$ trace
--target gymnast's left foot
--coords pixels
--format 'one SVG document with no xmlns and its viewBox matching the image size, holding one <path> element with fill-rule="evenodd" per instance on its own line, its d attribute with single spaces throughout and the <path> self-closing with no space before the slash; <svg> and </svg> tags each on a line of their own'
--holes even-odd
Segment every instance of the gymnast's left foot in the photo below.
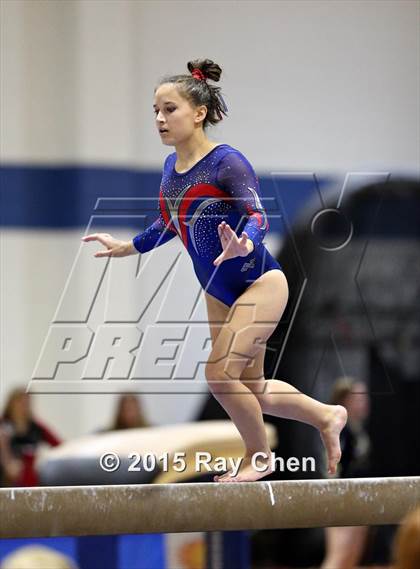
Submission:
<svg viewBox="0 0 420 569">
<path fill-rule="evenodd" d="M 336 473 L 337 465 L 341 459 L 340 434 L 347 421 L 347 411 L 342 405 L 331 405 L 331 412 L 327 415 L 324 427 L 320 428 L 320 434 L 327 452 L 328 460 L 328 474 L 333 475 Z"/>
<path fill-rule="evenodd" d="M 259 456 L 253 461 L 252 459 L 253 455 L 246 455 L 242 460 L 238 473 L 233 476 L 231 471 L 229 471 L 223 475 L 214 477 L 214 481 L 222 483 L 241 482 L 247 482 L 256 481 L 272 473 L 273 471 L 270 458 L 271 452 L 270 450 L 264 454 L 269 457 L 265 459 Z M 254 466 L 256 464 L 259 470 L 255 470 Z"/>
</svg>

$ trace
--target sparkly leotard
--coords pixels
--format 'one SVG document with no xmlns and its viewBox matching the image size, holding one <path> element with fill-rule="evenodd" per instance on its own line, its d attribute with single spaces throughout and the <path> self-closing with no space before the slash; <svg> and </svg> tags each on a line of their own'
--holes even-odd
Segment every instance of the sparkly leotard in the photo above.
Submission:
<svg viewBox="0 0 420 569">
<path fill-rule="evenodd" d="M 205 291 L 229 306 L 262 274 L 273 269 L 283 270 L 281 266 L 272 256 L 262 242 L 269 226 L 266 214 L 260 200 L 260 191 L 257 177 L 251 165 L 242 153 L 227 144 L 219 144 L 187 171 L 183 173 L 176 172 L 175 165 L 177 157 L 175 152 L 166 157 L 164 166 L 159 199 L 159 215 L 155 222 L 143 232 L 133 238 L 133 244 L 140 253 L 145 253 L 179 235 L 192 260 L 194 269 L 200 283 Z M 240 238 L 243 230 L 254 243 L 254 250 L 245 257 L 238 257 L 224 261 L 217 267 L 212 264 L 223 250 L 218 233 L 218 226 L 224 219 Z"/>
</svg>

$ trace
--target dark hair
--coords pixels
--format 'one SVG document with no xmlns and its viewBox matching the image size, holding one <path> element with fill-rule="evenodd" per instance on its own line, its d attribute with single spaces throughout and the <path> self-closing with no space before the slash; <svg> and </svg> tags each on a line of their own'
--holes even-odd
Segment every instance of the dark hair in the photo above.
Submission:
<svg viewBox="0 0 420 569">
<path fill-rule="evenodd" d="M 136 395 L 132 394 L 126 394 L 120 396 L 117 403 L 116 408 L 116 413 L 113 422 L 111 426 L 111 430 L 118 430 L 128 428 L 144 428 L 150 426 L 143 413 L 141 402 Z M 123 415 L 123 408 L 124 404 L 129 401 L 133 401 L 137 407 L 137 417 L 134 425 L 127 427 L 127 424 Z"/>
<path fill-rule="evenodd" d="M 196 106 L 206 105 L 207 109 L 207 113 L 203 123 L 204 130 L 210 124 L 214 125 L 223 120 L 223 115 L 227 116 L 227 107 L 220 93 L 221 88 L 208 83 L 207 79 L 217 82 L 219 82 L 222 71 L 219 65 L 208 59 L 197 59 L 187 63 L 188 70 L 191 72 L 195 69 L 199 69 L 205 77 L 205 80 L 197 79 L 190 74 L 167 76 L 162 77 L 155 89 L 155 93 L 159 86 L 165 83 L 174 83 L 177 87 L 181 95 L 185 97 L 192 104 Z"/>
<path fill-rule="evenodd" d="M 331 405 L 343 405 L 345 402 L 347 397 L 351 394 L 354 387 L 356 383 L 355 379 L 351 377 L 344 376 L 337 379 L 334 384 L 332 390 L 330 401 Z"/>
</svg>

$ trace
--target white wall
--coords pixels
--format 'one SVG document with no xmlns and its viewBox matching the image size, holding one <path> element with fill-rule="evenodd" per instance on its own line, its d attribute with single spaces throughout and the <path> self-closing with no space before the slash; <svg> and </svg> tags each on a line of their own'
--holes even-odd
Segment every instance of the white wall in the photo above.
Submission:
<svg viewBox="0 0 420 569">
<path fill-rule="evenodd" d="M 219 2 L 102 0 L 86 1 L 1 1 L 0 148 L 4 164 L 80 164 L 161 169 L 163 158 L 173 149 L 161 145 L 153 123 L 152 92 L 158 78 L 167 73 L 185 73 L 188 59 L 211 57 L 223 67 L 222 85 L 230 117 L 210 133 L 213 140 L 228 142 L 246 154 L 259 174 L 275 171 L 314 171 L 322 175 L 369 169 L 415 173 L 419 167 L 419 2 L 410 1 L 299 1 Z M 1 407 L 11 386 L 28 382 L 78 248 L 81 231 L 15 230 L 3 230 L 1 267 L 2 319 Z M 87 432 L 107 422 L 116 396 L 106 395 L 34 395 L 36 410 L 65 437 Z M 201 400 L 201 396 L 146 396 L 146 411 L 153 423 L 187 420 Z M 191 270 L 184 279 L 194 278 Z"/>
<path fill-rule="evenodd" d="M 203 56 L 216 60 L 224 69 L 221 82 L 230 110 L 230 117 L 214 131 L 214 138 L 241 148 L 258 170 L 305 169 L 329 172 L 374 168 L 413 170 L 419 167 L 419 3 L 411 0 L 359 1 L 298 1 L 220 2 L 103 0 L 62 2 L 32 0 L 1 3 L 2 36 L 1 51 L 2 121 L 1 142 L 4 161 L 103 163 L 159 168 L 169 149 L 162 146 L 153 125 L 152 90 L 159 75 L 186 72 L 186 61 Z"/>
</svg>

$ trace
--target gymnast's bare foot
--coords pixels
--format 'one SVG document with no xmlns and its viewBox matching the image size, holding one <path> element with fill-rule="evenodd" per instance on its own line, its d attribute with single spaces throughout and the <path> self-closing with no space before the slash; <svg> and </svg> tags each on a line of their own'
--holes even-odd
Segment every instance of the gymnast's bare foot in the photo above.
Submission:
<svg viewBox="0 0 420 569">
<path fill-rule="evenodd" d="M 327 452 L 328 460 L 328 474 L 333 475 L 336 473 L 337 465 L 341 459 L 340 434 L 347 421 L 347 411 L 342 405 L 331 405 L 331 412 L 326 416 L 325 426 L 320 429 L 320 434 Z"/>
<path fill-rule="evenodd" d="M 214 481 L 222 483 L 241 482 L 245 482 L 256 481 L 272 473 L 273 471 L 270 458 L 271 450 L 265 453 L 269 458 L 265 458 L 258 456 L 254 462 L 261 470 L 256 470 L 252 462 L 252 455 L 246 455 L 242 460 L 238 473 L 234 477 L 231 470 L 223 475 L 214 477 Z"/>
</svg>

